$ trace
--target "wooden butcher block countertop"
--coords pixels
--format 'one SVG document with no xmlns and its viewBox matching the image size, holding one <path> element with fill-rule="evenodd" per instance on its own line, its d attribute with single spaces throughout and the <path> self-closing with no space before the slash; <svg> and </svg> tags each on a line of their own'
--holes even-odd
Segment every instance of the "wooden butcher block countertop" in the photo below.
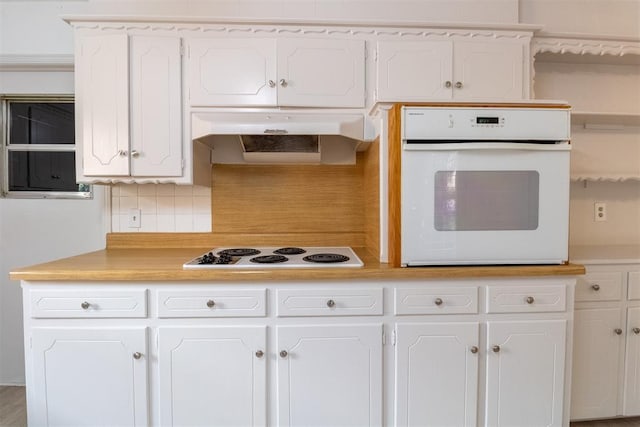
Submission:
<svg viewBox="0 0 640 427">
<path fill-rule="evenodd" d="M 127 245 L 110 245 L 108 240 L 107 249 L 28 267 L 14 269 L 10 274 L 12 280 L 45 281 L 202 281 L 210 282 L 289 280 L 339 280 L 362 279 L 428 279 L 498 277 L 546 276 L 563 275 L 580 275 L 585 273 L 584 266 L 575 264 L 555 265 L 485 266 L 464 266 L 396 268 L 380 262 L 371 252 L 361 246 L 353 248 L 364 263 L 364 267 L 360 268 L 246 269 L 208 269 L 186 270 L 182 268 L 184 263 L 220 245 L 156 249 L 141 245 L 137 247 L 121 247 Z M 196 239 L 187 246 L 192 246 L 198 243 Z"/>
</svg>

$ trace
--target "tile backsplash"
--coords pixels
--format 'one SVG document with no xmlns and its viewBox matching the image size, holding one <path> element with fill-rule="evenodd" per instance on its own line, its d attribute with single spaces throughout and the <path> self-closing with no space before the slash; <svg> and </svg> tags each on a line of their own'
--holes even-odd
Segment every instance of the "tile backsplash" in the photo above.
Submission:
<svg viewBox="0 0 640 427">
<path fill-rule="evenodd" d="M 170 184 L 119 184 L 111 186 L 111 216 L 112 232 L 208 232 L 212 231 L 211 202 L 211 188 L 203 186 L 186 186 Z M 131 227 L 130 220 L 130 209 L 140 209 L 140 227 Z"/>
</svg>

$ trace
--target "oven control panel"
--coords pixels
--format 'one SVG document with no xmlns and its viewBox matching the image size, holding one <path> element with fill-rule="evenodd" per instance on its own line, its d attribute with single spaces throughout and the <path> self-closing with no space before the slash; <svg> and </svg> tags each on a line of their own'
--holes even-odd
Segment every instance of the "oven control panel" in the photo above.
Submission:
<svg viewBox="0 0 640 427">
<path fill-rule="evenodd" d="M 478 116 L 470 118 L 469 122 L 472 128 L 475 127 L 483 127 L 487 128 L 504 127 L 505 125 L 505 117 L 496 115 L 478 115 Z"/>
</svg>

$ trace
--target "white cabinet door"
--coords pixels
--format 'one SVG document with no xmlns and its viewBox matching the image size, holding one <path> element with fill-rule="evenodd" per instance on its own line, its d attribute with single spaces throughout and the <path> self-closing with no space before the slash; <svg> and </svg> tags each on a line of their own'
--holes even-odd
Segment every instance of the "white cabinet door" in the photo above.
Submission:
<svg viewBox="0 0 640 427">
<path fill-rule="evenodd" d="M 382 324 L 374 325 L 283 326 L 277 327 L 277 412 L 277 425 L 282 426 L 382 426 Z"/>
<path fill-rule="evenodd" d="M 626 333 L 627 337 L 625 364 L 625 376 L 623 410 L 623 415 L 628 416 L 635 416 L 640 415 L 640 307 L 628 308 Z"/>
<path fill-rule="evenodd" d="M 31 383 L 33 387 L 31 404 L 35 404 L 33 408 L 29 408 L 29 425 L 48 426 L 93 426 L 97 425 L 126 426 L 148 426 L 147 387 L 147 349 L 146 328 L 53 328 L 37 327 L 32 329 L 33 378 Z"/>
<path fill-rule="evenodd" d="M 253 426 L 266 425 L 266 367 L 267 359 L 265 326 L 243 326 L 191 327 L 159 327 L 159 364 L 160 424 L 164 426 L 214 426 Z"/>
<path fill-rule="evenodd" d="M 605 418 L 617 415 L 617 403 L 619 386 L 618 373 L 620 354 L 624 344 L 624 337 L 615 333 L 616 329 L 621 328 L 621 312 L 619 308 L 605 308 L 601 309 L 580 309 L 575 311 L 574 318 L 574 343 L 572 373 L 571 419 Z"/>
<path fill-rule="evenodd" d="M 189 104 L 193 106 L 273 106 L 277 103 L 276 44 L 276 39 L 259 39 L 196 38 L 187 40 L 187 60 L 189 96 Z"/>
<path fill-rule="evenodd" d="M 463 100 L 484 100 L 488 99 L 513 100 L 523 99 L 524 73 L 524 46 L 520 43 L 496 42 L 468 42 L 456 41 L 454 46 L 453 65 L 454 69 L 453 78 L 453 98 Z"/>
<path fill-rule="evenodd" d="M 396 426 L 470 427 L 476 426 L 477 401 L 478 397 L 478 363 L 479 323 L 410 323 L 397 325 L 395 398 Z"/>
<path fill-rule="evenodd" d="M 131 36 L 131 153 L 131 175 L 140 177 L 147 176 L 182 176 L 181 66 L 180 39 L 175 37 Z"/>
<path fill-rule="evenodd" d="M 75 64 L 76 92 L 76 114 L 78 143 L 82 145 L 82 160 L 78 172 L 90 176 L 102 176 L 107 175 L 116 176 L 129 175 L 129 102 L 128 39 L 126 34 L 79 36 L 76 46 Z"/>
<path fill-rule="evenodd" d="M 446 81 L 451 83 L 452 69 L 452 41 L 417 41 L 411 42 L 379 41 L 378 45 L 377 60 L 377 101 L 423 101 L 431 99 L 451 99 L 451 86 L 447 87 Z"/>
<path fill-rule="evenodd" d="M 506 322 L 492 321 L 487 323 L 487 370 L 486 403 L 486 426 L 562 426 L 565 365 L 566 320 L 532 320 Z"/>
<path fill-rule="evenodd" d="M 335 107 L 364 107 L 365 97 L 364 85 L 365 77 L 365 42 L 360 40 L 305 39 L 280 39 L 277 46 L 278 96 L 278 105 L 283 106 Z"/>
</svg>

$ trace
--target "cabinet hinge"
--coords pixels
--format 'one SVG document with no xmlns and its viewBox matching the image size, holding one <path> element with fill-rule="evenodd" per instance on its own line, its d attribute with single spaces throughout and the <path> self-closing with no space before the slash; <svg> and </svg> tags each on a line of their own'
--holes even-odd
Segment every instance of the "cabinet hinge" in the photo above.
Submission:
<svg viewBox="0 0 640 427">
<path fill-rule="evenodd" d="M 180 47 L 180 56 L 184 56 L 185 54 L 185 47 L 182 41 L 181 40 Z"/>
<path fill-rule="evenodd" d="M 159 334 L 157 330 L 155 332 L 155 349 L 157 353 L 159 350 Z"/>
<path fill-rule="evenodd" d="M 396 330 L 394 329 L 392 332 L 392 345 L 395 346 L 396 346 L 397 338 Z"/>
<path fill-rule="evenodd" d="M 383 346 L 386 345 L 386 335 L 383 329 L 382 334 L 382 344 Z"/>
<path fill-rule="evenodd" d="M 33 348 L 32 341 L 32 336 L 29 336 L 29 348 L 31 349 Z"/>
<path fill-rule="evenodd" d="M 183 172 L 185 168 L 185 160 L 183 157 L 181 160 L 181 168 Z"/>
</svg>

